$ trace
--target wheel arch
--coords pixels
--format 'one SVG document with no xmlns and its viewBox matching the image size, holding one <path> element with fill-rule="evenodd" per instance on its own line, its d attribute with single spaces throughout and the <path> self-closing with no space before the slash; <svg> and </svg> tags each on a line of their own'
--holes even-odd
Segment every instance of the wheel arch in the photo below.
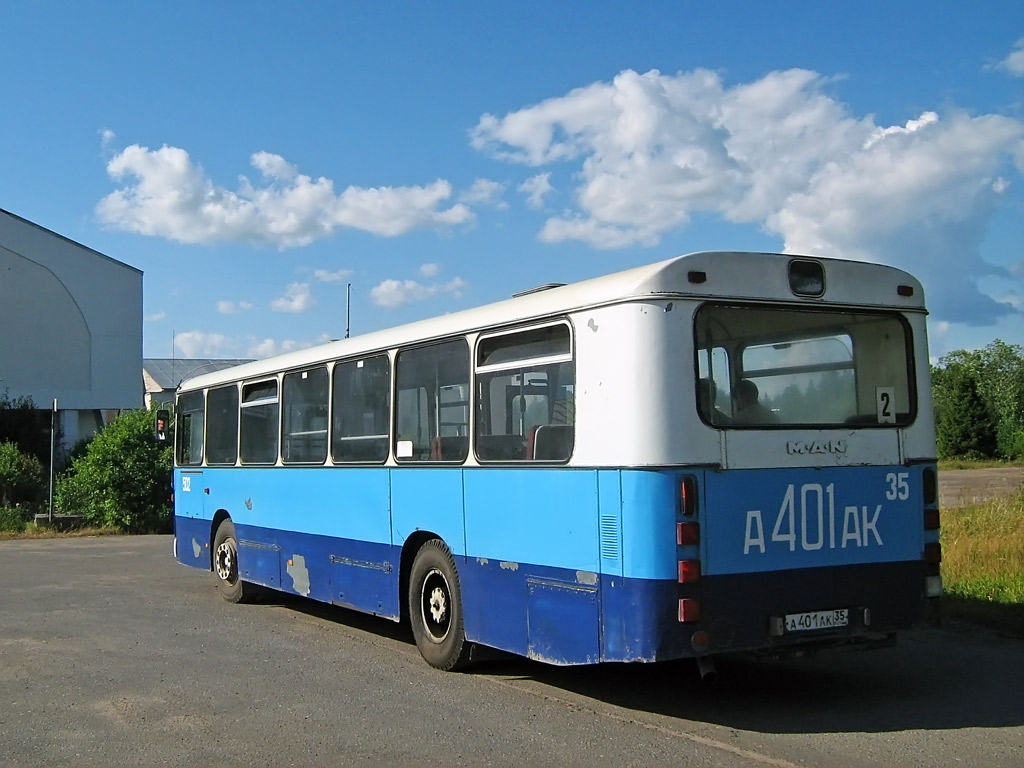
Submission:
<svg viewBox="0 0 1024 768">
<path fill-rule="evenodd" d="M 213 571 L 214 544 L 214 540 L 217 531 L 222 522 L 226 520 L 231 520 L 230 514 L 225 509 L 219 509 L 215 514 L 212 520 L 209 536 L 209 569 Z"/>
<path fill-rule="evenodd" d="M 446 543 L 438 534 L 428 531 L 416 531 L 408 537 L 403 545 L 400 558 L 398 587 L 399 593 L 400 621 L 405 624 L 409 622 L 408 599 L 409 583 L 412 566 L 417 553 L 424 544 L 431 540 L 438 540 L 447 547 Z"/>
</svg>

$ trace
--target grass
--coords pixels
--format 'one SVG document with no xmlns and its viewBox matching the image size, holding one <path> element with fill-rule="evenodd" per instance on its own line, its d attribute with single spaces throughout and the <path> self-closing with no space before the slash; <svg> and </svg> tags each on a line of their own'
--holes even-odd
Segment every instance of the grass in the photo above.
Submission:
<svg viewBox="0 0 1024 768">
<path fill-rule="evenodd" d="M 989 501 L 943 510 L 941 539 L 943 560 L 941 566 L 945 593 L 942 613 L 950 618 L 967 620 L 1024 638 L 1024 488 L 1015 493 Z"/>
<path fill-rule="evenodd" d="M 108 528 L 83 527 L 66 530 L 61 530 L 56 527 L 36 526 L 34 519 L 34 513 L 20 508 L 0 508 L 0 540 L 19 539 L 40 539 L 64 537 L 75 537 L 109 535 L 118 535 L 120 531 Z"/>
<path fill-rule="evenodd" d="M 940 472 L 944 470 L 955 470 L 993 468 L 1006 468 L 1023 466 L 1019 460 L 1007 461 L 995 459 L 977 459 L 957 458 L 955 459 L 943 459 L 939 460 L 937 465 Z"/>
</svg>

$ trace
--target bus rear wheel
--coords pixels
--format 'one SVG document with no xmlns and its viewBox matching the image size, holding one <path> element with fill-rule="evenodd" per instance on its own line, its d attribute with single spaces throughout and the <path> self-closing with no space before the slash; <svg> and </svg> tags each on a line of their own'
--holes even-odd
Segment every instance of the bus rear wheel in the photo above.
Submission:
<svg viewBox="0 0 1024 768">
<path fill-rule="evenodd" d="M 465 637 L 459 580 L 454 559 L 446 545 L 436 538 L 426 542 L 417 553 L 410 573 L 408 601 L 411 624 L 417 646 L 422 656 L 430 665 L 443 670 L 454 670 L 467 665 L 472 647 Z"/>
<path fill-rule="evenodd" d="M 250 595 L 251 590 L 240 577 L 238 563 L 238 546 L 236 533 L 233 522 L 229 519 L 223 521 L 218 527 L 214 538 L 213 567 L 218 591 L 225 600 L 234 603 L 245 602 Z"/>
</svg>

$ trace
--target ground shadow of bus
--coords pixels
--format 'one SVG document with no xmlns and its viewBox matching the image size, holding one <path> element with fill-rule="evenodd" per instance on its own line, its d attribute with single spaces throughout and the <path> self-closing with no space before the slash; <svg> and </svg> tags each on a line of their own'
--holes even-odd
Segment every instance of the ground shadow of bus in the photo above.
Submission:
<svg viewBox="0 0 1024 768">
<path fill-rule="evenodd" d="M 594 667 L 554 667 L 524 660 L 503 660 L 481 665 L 478 672 L 499 677 L 524 677 L 624 708 L 758 732 L 782 734 L 835 733 L 881 733 L 911 730 L 941 730 L 981 727 L 1012 727 L 1024 725 L 1024 642 L 988 635 L 978 637 L 970 628 L 932 629 L 906 633 L 895 648 L 867 651 L 833 651 L 810 657 L 765 663 L 737 656 L 720 659 L 715 683 L 702 683 L 692 660 L 647 665 L 602 665 Z"/>
<path fill-rule="evenodd" d="M 529 681 L 622 708 L 686 720 L 773 734 L 866 733 L 1024 726 L 1024 643 L 963 624 L 941 629 L 925 629 L 904 633 L 895 647 L 875 650 L 831 651 L 808 657 L 766 663 L 739 656 L 719 658 L 716 682 L 702 683 L 693 660 L 643 664 L 608 664 L 589 666 L 558 667 L 499 652 L 487 651 L 465 674 L 492 678 L 507 683 Z M 258 602 L 275 604 L 373 635 L 414 646 L 411 630 L 404 624 L 278 592 L 267 591 L 257 596 Z"/>
</svg>

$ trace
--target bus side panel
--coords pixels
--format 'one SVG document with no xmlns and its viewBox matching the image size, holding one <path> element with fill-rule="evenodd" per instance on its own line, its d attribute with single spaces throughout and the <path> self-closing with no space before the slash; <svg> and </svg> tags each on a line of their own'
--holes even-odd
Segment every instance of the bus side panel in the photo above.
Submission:
<svg viewBox="0 0 1024 768">
<path fill-rule="evenodd" d="M 621 562 L 617 567 L 623 578 L 614 578 L 616 571 L 606 569 L 602 578 L 602 659 L 606 661 L 648 661 L 677 657 L 682 651 L 676 611 L 677 567 L 675 532 L 676 511 L 678 506 L 678 473 L 652 470 L 602 471 L 602 489 L 608 479 L 605 475 L 618 474 L 621 491 Z M 601 517 L 603 522 L 611 515 L 613 499 L 610 494 L 602 497 Z M 610 550 L 611 540 L 602 526 L 602 552 Z M 602 565 L 612 564 L 603 559 Z"/>
<path fill-rule="evenodd" d="M 428 531 L 440 536 L 455 557 L 465 555 L 463 491 L 463 471 L 461 467 L 422 467 L 397 468 L 389 470 L 392 519 L 392 542 L 400 546 L 416 531 Z"/>
<path fill-rule="evenodd" d="M 465 471 L 467 559 L 459 563 L 467 636 L 473 641 L 555 663 L 585 663 L 599 660 L 599 565 L 597 513 L 597 482 L 595 470 L 483 468 Z"/>
<path fill-rule="evenodd" d="M 210 531 L 210 520 L 176 515 L 174 520 L 175 550 L 179 562 L 186 565 L 207 570 L 211 570 Z"/>
<path fill-rule="evenodd" d="M 397 566 L 392 555 L 389 494 L 389 470 L 382 468 L 206 468 L 204 478 L 208 489 L 205 511 L 225 510 L 234 522 L 239 545 L 239 566 L 244 580 L 388 616 L 397 616 Z"/>
</svg>

